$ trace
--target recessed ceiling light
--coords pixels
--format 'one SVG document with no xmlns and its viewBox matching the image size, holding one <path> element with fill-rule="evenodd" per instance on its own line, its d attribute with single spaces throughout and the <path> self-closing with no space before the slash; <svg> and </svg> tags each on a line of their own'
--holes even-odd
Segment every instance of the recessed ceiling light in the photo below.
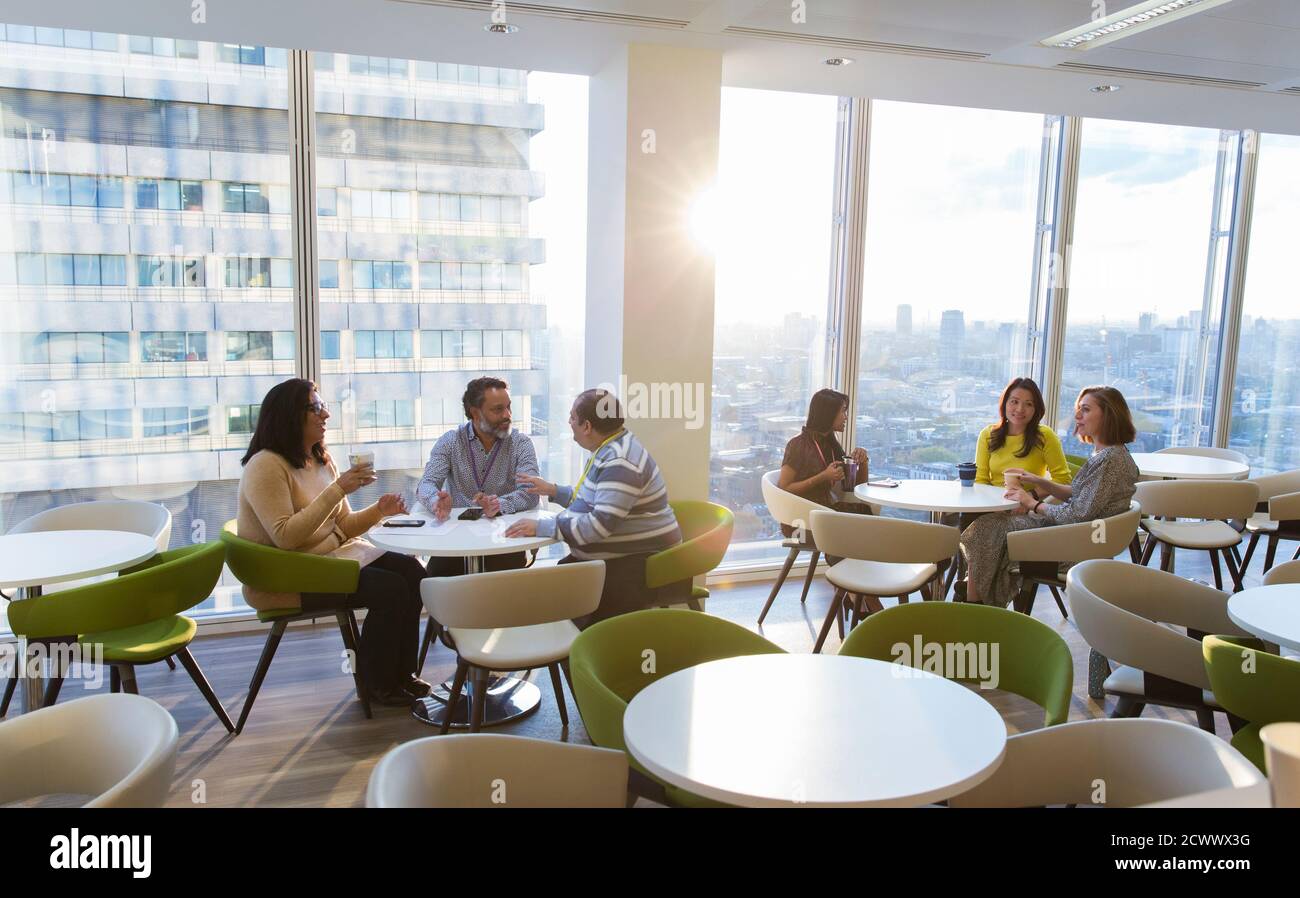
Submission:
<svg viewBox="0 0 1300 898">
<path fill-rule="evenodd" d="M 845 57 L 832 57 L 824 60 L 824 64 L 831 66 L 843 66 L 852 64 L 853 59 Z"/>
<path fill-rule="evenodd" d="M 519 26 L 512 24 L 501 22 L 494 22 L 484 26 L 484 30 L 491 33 L 502 34 L 512 34 L 520 31 Z"/>
<path fill-rule="evenodd" d="M 1103 18 L 1042 40 L 1040 44 L 1047 47 L 1074 50 L 1086 50 L 1101 46 L 1132 34 L 1228 3 L 1233 0 L 1144 0 L 1144 1 Z"/>
<path fill-rule="evenodd" d="M 1105 93 L 1119 91 L 1122 85 L 1108 84 L 1093 86 L 1090 90 L 1095 93 Z"/>
</svg>

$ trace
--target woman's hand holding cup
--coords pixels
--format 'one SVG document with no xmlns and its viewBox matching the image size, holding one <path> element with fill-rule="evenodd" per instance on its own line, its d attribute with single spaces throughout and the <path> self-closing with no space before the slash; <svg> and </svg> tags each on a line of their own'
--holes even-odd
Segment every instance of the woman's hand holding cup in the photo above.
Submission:
<svg viewBox="0 0 1300 898">
<path fill-rule="evenodd" d="M 339 475 L 336 481 L 347 496 L 362 487 L 374 483 L 377 479 L 372 466 L 351 468 Z"/>
<path fill-rule="evenodd" d="M 842 480 L 845 475 L 843 462 L 838 461 L 832 461 L 821 474 L 822 479 L 829 483 L 833 484 Z"/>
</svg>

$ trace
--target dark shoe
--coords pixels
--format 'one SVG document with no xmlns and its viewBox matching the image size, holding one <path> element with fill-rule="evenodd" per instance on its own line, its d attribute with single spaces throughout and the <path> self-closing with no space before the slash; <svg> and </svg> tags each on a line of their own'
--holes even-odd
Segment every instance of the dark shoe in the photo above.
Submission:
<svg viewBox="0 0 1300 898">
<path fill-rule="evenodd" d="M 953 584 L 954 598 L 954 602 L 967 602 L 967 583 L 963 581 L 957 581 Z"/>
<path fill-rule="evenodd" d="M 408 680 L 398 690 L 412 699 L 418 699 L 426 697 L 432 692 L 432 685 L 412 674 Z"/>
<path fill-rule="evenodd" d="M 388 707 L 409 707 L 413 701 L 413 697 L 405 692 L 402 688 L 387 690 L 371 690 L 370 697 L 370 703 Z"/>
</svg>

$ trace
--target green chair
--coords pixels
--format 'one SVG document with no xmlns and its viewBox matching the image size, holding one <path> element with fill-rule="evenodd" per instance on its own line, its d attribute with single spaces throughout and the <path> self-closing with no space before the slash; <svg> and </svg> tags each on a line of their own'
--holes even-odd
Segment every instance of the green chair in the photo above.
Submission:
<svg viewBox="0 0 1300 898">
<path fill-rule="evenodd" d="M 689 580 L 712 571 L 722 560 L 729 545 L 734 527 L 734 514 L 723 506 L 703 501 L 684 500 L 670 503 L 682 531 L 683 543 L 655 554 L 646 560 L 646 583 L 648 588 L 654 589 Z M 688 605 L 693 610 L 702 611 L 701 601 L 708 598 L 709 592 L 706 587 L 692 585 Z"/>
<path fill-rule="evenodd" d="M 225 555 L 225 545 L 215 541 L 166 551 L 123 571 L 115 578 L 10 604 L 7 612 L 13 632 L 31 641 L 63 643 L 75 641 L 85 648 L 102 646 L 102 660 L 110 666 L 111 690 L 138 694 L 134 667 L 177 657 L 228 731 L 234 732 L 233 724 L 188 648 L 198 629 L 194 620 L 181 614 L 208 598 L 221 576 Z M 64 672 L 56 668 L 47 686 L 45 704 L 54 704 L 61 688 Z"/>
<path fill-rule="evenodd" d="M 592 625 L 578 636 L 570 650 L 571 687 L 590 738 L 595 745 L 626 751 L 623 735 L 623 716 L 629 702 L 641 690 L 665 675 L 713 660 L 750 655 L 784 653 L 782 648 L 738 625 L 710 615 L 678 609 L 648 609 L 614 617 Z M 687 806 L 717 806 L 712 802 L 657 780 L 629 756 L 637 791 L 647 792 L 669 804 Z"/>
<path fill-rule="evenodd" d="M 1233 717 L 1241 718 L 1246 724 L 1236 729 L 1230 743 L 1261 770 L 1265 771 L 1264 749 L 1259 734 L 1262 727 L 1275 722 L 1300 721 L 1300 661 L 1285 658 L 1265 650 L 1263 642 L 1253 638 L 1209 635 L 1202 640 L 1203 656 L 1215 700 Z"/>
<path fill-rule="evenodd" d="M 318 593 L 339 594 L 340 602 L 336 609 L 305 611 L 299 607 L 257 610 L 258 620 L 273 624 L 249 687 L 249 691 L 234 732 L 241 733 L 276 651 L 289 623 L 334 614 L 346 649 L 351 653 L 354 682 L 366 718 L 372 717 L 369 697 L 357 662 L 360 635 L 353 611 L 344 605 L 343 598 L 357 589 L 361 566 L 354 560 L 282 550 L 240 538 L 237 534 L 237 522 L 233 519 L 225 524 L 221 538 L 227 549 L 227 565 L 240 582 L 257 590 L 272 593 Z"/>
<path fill-rule="evenodd" d="M 1002 608 L 976 604 L 931 602 L 893 606 L 870 615 L 848 635 L 838 654 L 893 662 L 898 658 L 892 648 L 900 642 L 910 648 L 918 636 L 923 644 L 998 644 L 998 688 L 1021 696 L 1045 708 L 1044 726 L 1051 726 L 1067 721 L 1072 694 L 1073 660 L 1067 644 L 1054 630 L 1034 618 Z M 977 671 L 966 671 L 972 676 L 956 676 L 957 671 L 944 670 L 945 678 L 975 683 L 979 678 Z"/>
<path fill-rule="evenodd" d="M 1070 473 L 1072 477 L 1075 475 L 1087 460 L 1084 456 L 1065 454 L 1064 456 Z"/>
</svg>

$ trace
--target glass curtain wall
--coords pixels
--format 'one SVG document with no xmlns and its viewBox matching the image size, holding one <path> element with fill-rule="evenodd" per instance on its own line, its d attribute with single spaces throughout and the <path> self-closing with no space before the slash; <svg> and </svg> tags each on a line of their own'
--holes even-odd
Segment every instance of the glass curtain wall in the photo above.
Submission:
<svg viewBox="0 0 1300 898">
<path fill-rule="evenodd" d="M 0 452 L 10 471 L 0 494 L 0 532 L 47 507 L 103 497 L 162 502 L 173 513 L 173 546 L 212 538 L 235 513 L 240 462 L 268 388 L 296 373 L 289 187 L 287 53 L 281 49 L 0 25 L 5 56 L 24 71 L 23 87 L 0 88 Z M 534 438 L 545 475 L 571 481 L 578 454 L 567 434 L 568 398 L 580 390 L 585 289 L 586 78 L 472 66 L 317 53 L 318 225 L 323 394 L 334 410 L 333 444 L 373 448 L 385 477 L 357 501 L 369 501 L 381 488 L 411 493 L 434 439 L 464 418 L 459 399 L 467 380 L 485 373 L 506 378 L 514 395 L 514 425 Z M 200 613 L 243 610 L 239 586 L 227 576 Z M 68 79 L 68 71 L 90 72 L 95 78 Z"/>
<path fill-rule="evenodd" d="M 221 44 L 11 25 L 0 26 L 0 48 L 22 85 L 0 88 L 0 455 L 7 473 L 0 494 L 0 531 L 51 506 L 98 499 L 134 499 L 162 503 L 173 515 L 172 546 L 213 538 L 235 513 L 239 463 L 264 391 L 294 371 L 286 62 L 285 51 L 261 47 L 247 57 Z M 237 590 L 226 583 L 199 610 L 212 613 L 243 605 Z"/>
<path fill-rule="evenodd" d="M 1117 387 L 1126 397 L 1139 433 L 1132 451 L 1154 451 L 1168 446 L 1209 444 L 1208 434 L 1198 433 L 1206 408 L 1213 405 L 1213 395 L 1205 392 L 1202 372 L 1217 370 L 1218 316 L 1205 314 L 1207 238 L 1215 221 L 1215 175 L 1221 132 L 1206 129 L 1088 119 L 1083 122 L 1077 206 L 1057 424 L 1069 453 L 1088 454 L 1072 433 L 1073 404 L 1081 387 L 1103 383 Z M 1203 337 L 1212 353 L 1202 360 Z"/>
<path fill-rule="evenodd" d="M 811 394 L 825 385 L 824 375 L 838 101 L 835 97 L 730 88 L 723 88 L 716 213 L 716 290 L 710 473 L 710 499 L 733 509 L 737 520 L 727 562 L 764 562 L 784 557 L 779 527 L 768 513 L 761 494 L 761 474 L 780 467 L 785 443 L 801 431 Z"/>
<path fill-rule="evenodd" d="M 976 439 L 983 426 L 996 422 L 998 398 L 1008 379 L 1031 374 L 1026 338 L 1036 224 L 1039 177 L 1045 126 L 1043 115 L 873 101 L 855 426 L 856 444 L 869 452 L 872 474 L 911 478 L 952 478 L 955 463 L 974 460 Z"/>
<path fill-rule="evenodd" d="M 1253 473 L 1271 473 L 1300 467 L 1300 265 L 1294 248 L 1300 229 L 1300 137 L 1266 134 L 1258 137 L 1258 168 L 1243 305 L 1240 339 L 1228 446 L 1248 455 Z"/>
</svg>

